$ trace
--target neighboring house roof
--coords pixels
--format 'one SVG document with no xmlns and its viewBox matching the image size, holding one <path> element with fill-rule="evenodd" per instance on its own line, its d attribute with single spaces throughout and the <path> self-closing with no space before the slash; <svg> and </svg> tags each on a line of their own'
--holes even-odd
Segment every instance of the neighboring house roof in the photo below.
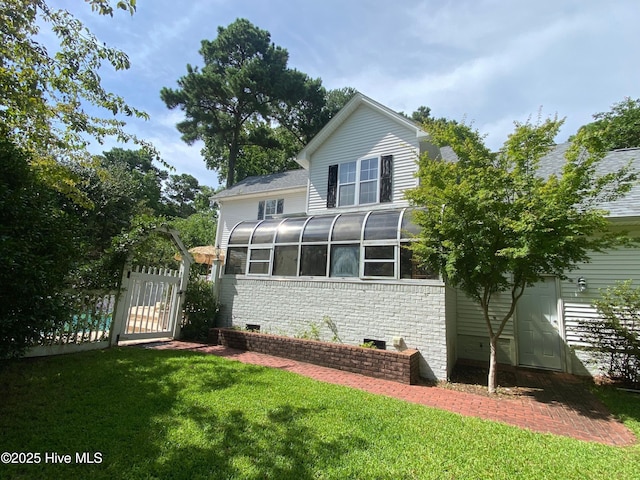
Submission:
<svg viewBox="0 0 640 480">
<path fill-rule="evenodd" d="M 640 148 L 631 148 L 611 151 L 601 160 L 596 168 L 596 174 L 599 175 L 615 172 L 631 163 L 632 168 L 638 173 L 640 173 Z M 640 184 L 636 183 L 628 194 L 616 201 L 603 203 L 600 207 L 609 211 L 609 217 L 613 218 L 634 217 L 640 217 Z M 552 174 L 560 175 L 565 161 L 565 154 L 571 143 L 564 143 L 555 146 L 551 152 L 541 158 L 539 166 L 539 171 L 545 178 Z"/>
<path fill-rule="evenodd" d="M 429 137 L 428 135 L 421 127 L 411 120 L 366 96 L 358 91 L 352 98 L 314 137 L 299 153 L 296 157 L 296 161 L 304 168 L 308 169 L 310 157 L 331 135 L 336 130 L 343 124 L 356 109 L 362 105 L 366 105 L 381 113 L 385 116 L 411 130 L 414 130 L 417 138 Z"/>
<path fill-rule="evenodd" d="M 274 174 L 248 177 L 229 188 L 221 191 L 210 198 L 216 200 L 226 199 L 232 197 L 265 193 L 273 191 L 307 188 L 308 172 L 303 169 L 299 169 Z"/>
</svg>

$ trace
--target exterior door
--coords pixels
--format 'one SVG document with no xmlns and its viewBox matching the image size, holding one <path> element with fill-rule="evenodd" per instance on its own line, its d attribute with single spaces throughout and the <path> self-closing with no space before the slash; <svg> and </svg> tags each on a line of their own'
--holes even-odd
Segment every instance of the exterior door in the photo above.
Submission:
<svg viewBox="0 0 640 480">
<path fill-rule="evenodd" d="M 549 278 L 531 287 L 527 287 L 517 306 L 517 328 L 519 364 L 525 366 L 556 370 L 562 370 L 561 348 L 562 340 L 559 333 L 556 284 L 555 278 Z"/>
</svg>

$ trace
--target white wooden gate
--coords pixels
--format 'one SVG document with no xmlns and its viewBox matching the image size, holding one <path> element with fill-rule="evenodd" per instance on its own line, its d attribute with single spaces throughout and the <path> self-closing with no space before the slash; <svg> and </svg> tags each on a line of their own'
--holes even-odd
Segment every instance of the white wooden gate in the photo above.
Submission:
<svg viewBox="0 0 640 480">
<path fill-rule="evenodd" d="M 111 345 L 123 341 L 168 338 L 176 338 L 179 333 L 180 317 L 182 310 L 182 302 L 188 279 L 188 268 L 185 273 L 184 267 L 179 270 L 163 269 L 147 267 L 138 267 L 134 269 L 126 269 L 123 281 L 123 289 L 118 304 Z"/>
</svg>

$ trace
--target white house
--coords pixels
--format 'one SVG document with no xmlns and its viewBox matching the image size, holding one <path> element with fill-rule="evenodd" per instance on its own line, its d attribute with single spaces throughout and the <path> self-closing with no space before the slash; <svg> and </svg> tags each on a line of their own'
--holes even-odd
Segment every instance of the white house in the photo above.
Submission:
<svg viewBox="0 0 640 480">
<path fill-rule="evenodd" d="M 415 348 L 421 352 L 421 376 L 446 380 L 457 359 L 488 360 L 487 330 L 478 308 L 462 294 L 445 284 L 439 277 L 414 266 L 406 246 L 416 228 L 411 223 L 404 191 L 416 186 L 417 158 L 426 151 L 453 160 L 450 149 L 437 149 L 417 124 L 360 93 L 355 96 L 296 157 L 302 169 L 279 174 L 248 178 L 212 197 L 221 206 L 216 243 L 226 257 L 216 276 L 221 310 L 221 325 L 229 326 L 259 325 L 262 331 L 298 336 L 319 329 L 323 338 L 356 345 L 372 339 L 389 348 Z M 527 291 L 501 340 L 499 361 L 512 364 L 586 374 L 587 360 L 571 347 L 580 347 L 576 321 L 595 312 L 589 303 L 598 288 L 629 277 L 640 281 L 640 262 L 637 249 L 625 249 L 597 256 L 571 278 L 585 278 L 588 286 L 583 292 L 575 282 L 560 282 L 554 277 Z M 640 186 L 624 199 L 610 205 L 612 225 L 640 230 Z M 613 167 L 636 157 L 637 149 L 611 153 L 602 164 Z M 565 146 L 560 146 L 545 159 L 548 169 L 560 164 Z"/>
</svg>

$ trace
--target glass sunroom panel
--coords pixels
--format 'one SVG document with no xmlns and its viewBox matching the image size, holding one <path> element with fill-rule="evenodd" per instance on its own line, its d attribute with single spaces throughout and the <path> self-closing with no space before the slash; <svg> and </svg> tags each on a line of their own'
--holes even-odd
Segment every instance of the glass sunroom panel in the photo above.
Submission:
<svg viewBox="0 0 640 480">
<path fill-rule="evenodd" d="M 424 267 L 420 265 L 414 260 L 412 251 L 408 247 L 409 243 L 402 243 L 400 250 L 400 278 L 405 279 L 439 279 L 439 276 L 437 272 L 430 271 Z"/>
<path fill-rule="evenodd" d="M 364 277 L 394 277 L 394 262 L 369 262 L 364 264 Z"/>
<path fill-rule="evenodd" d="M 327 242 L 329 235 L 329 231 L 335 217 L 333 216 L 321 216 L 317 217 L 313 217 L 307 224 L 302 235 L 302 243 L 315 242 Z"/>
<path fill-rule="evenodd" d="M 297 276 L 298 256 L 298 246 L 289 245 L 287 246 L 276 246 L 274 250 L 274 258 L 273 275 L 280 276 Z"/>
<path fill-rule="evenodd" d="M 307 219 L 305 218 L 292 218 L 286 220 L 278 226 L 276 237 L 276 243 L 298 243 L 300 239 L 300 235 L 303 227 Z"/>
<path fill-rule="evenodd" d="M 327 259 L 327 245 L 301 245 L 300 276 L 318 276 L 325 277 L 326 275 Z"/>
<path fill-rule="evenodd" d="M 282 221 L 281 219 L 277 219 L 273 220 L 266 220 L 261 223 L 256 229 L 251 240 L 251 244 L 269 244 L 273 243 L 276 230 L 278 226 Z"/>
<path fill-rule="evenodd" d="M 365 214 L 363 213 L 359 213 L 355 214 L 346 214 L 342 215 L 337 219 L 333 229 L 332 237 L 332 241 L 343 241 L 360 240 L 362 226 Z"/>
<path fill-rule="evenodd" d="M 246 269 L 247 255 L 247 247 L 235 247 L 233 248 L 229 248 L 227 249 L 225 270 L 225 274 L 230 274 L 234 275 L 237 274 L 244 275 Z"/>
<path fill-rule="evenodd" d="M 373 212 L 368 218 L 365 226 L 364 235 L 364 240 L 395 240 L 397 237 L 398 222 L 400 214 L 400 211 L 383 211 L 381 212 Z"/>
<path fill-rule="evenodd" d="M 404 212 L 402 221 L 401 230 L 401 238 L 412 238 L 420 233 L 420 227 L 412 222 L 414 209 L 409 209 Z"/>
<path fill-rule="evenodd" d="M 333 245 L 331 251 L 331 266 L 330 277 L 359 277 L 359 245 Z"/>
<path fill-rule="evenodd" d="M 248 244 L 250 236 L 257 222 L 253 221 L 247 222 L 242 222 L 235 227 L 230 236 L 228 243 L 231 244 Z"/>
</svg>

